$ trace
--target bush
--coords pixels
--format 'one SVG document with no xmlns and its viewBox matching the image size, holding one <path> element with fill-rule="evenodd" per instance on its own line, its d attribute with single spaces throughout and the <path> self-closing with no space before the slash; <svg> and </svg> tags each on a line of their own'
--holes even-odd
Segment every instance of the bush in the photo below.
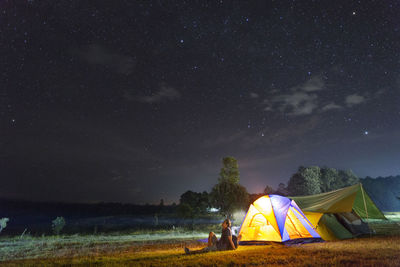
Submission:
<svg viewBox="0 0 400 267">
<path fill-rule="evenodd" d="M 59 235 L 59 234 L 64 227 L 66 223 L 65 219 L 62 217 L 58 217 L 52 221 L 52 229 L 54 234 Z"/>
<path fill-rule="evenodd" d="M 5 227 L 6 229 L 7 223 L 9 220 L 9 218 L 1 218 L 0 221 L 0 234 Z"/>
</svg>

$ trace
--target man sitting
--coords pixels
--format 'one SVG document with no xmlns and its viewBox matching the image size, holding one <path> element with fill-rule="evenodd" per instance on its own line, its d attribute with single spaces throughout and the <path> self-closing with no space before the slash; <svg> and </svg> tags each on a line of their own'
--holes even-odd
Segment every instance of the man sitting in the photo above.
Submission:
<svg viewBox="0 0 400 267">
<path fill-rule="evenodd" d="M 219 240 L 213 232 L 210 232 L 209 234 L 207 247 L 203 248 L 203 249 L 195 251 L 190 251 L 186 246 L 185 249 L 185 253 L 188 254 L 192 254 L 203 253 L 212 251 L 233 250 L 237 248 L 237 246 L 234 241 L 235 237 L 233 239 L 232 236 L 231 223 L 229 219 L 225 219 L 221 225 L 222 225 L 222 232 L 220 240 Z"/>
</svg>

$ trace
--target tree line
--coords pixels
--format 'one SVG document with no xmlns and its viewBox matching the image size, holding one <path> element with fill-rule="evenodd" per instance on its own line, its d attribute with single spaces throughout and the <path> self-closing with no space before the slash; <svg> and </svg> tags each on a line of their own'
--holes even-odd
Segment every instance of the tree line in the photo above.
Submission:
<svg viewBox="0 0 400 267">
<path fill-rule="evenodd" d="M 254 201 L 261 196 L 271 194 L 276 194 L 286 196 L 292 196 L 311 195 L 331 191 L 355 184 L 359 182 L 359 178 L 350 170 L 338 170 L 333 168 L 313 166 L 308 167 L 300 166 L 297 171 L 290 178 L 287 185 L 281 182 L 276 190 L 267 184 L 263 192 L 253 194 L 249 194 L 244 186 L 239 184 L 240 177 L 238 163 L 234 157 L 225 157 L 222 161 L 223 166 L 220 171 L 218 181 L 213 187 L 209 193 L 205 191 L 201 193 L 190 191 L 190 190 L 181 195 L 178 210 L 181 216 L 188 218 L 194 218 L 201 214 L 207 213 L 211 207 L 217 208 L 221 214 L 230 218 L 235 210 L 246 209 Z"/>
</svg>

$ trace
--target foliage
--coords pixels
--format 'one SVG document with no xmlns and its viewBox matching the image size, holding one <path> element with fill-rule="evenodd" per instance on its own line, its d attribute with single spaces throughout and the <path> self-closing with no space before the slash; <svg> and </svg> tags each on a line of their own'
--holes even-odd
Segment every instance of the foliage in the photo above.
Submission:
<svg viewBox="0 0 400 267">
<path fill-rule="evenodd" d="M 211 194 L 213 201 L 214 206 L 220 209 L 220 211 L 223 215 L 227 217 L 231 217 L 234 211 L 240 209 L 244 209 L 248 208 L 247 202 L 248 204 L 249 195 L 245 187 L 239 184 L 235 184 L 225 181 L 219 183 L 212 188 Z"/>
<path fill-rule="evenodd" d="M 324 167 L 320 168 L 317 166 L 312 166 L 310 167 L 300 167 L 298 171 L 291 177 L 288 184 L 288 188 L 290 195 L 309 195 L 332 191 L 348 186 L 355 184 L 359 182 L 359 178 L 350 170 L 337 170 L 333 168 Z"/>
<path fill-rule="evenodd" d="M 284 183 L 280 183 L 278 186 L 277 191 L 276 189 L 275 194 L 284 196 L 288 196 L 289 194 L 288 190 Z"/>
<path fill-rule="evenodd" d="M 213 206 L 220 209 L 220 213 L 227 217 L 231 217 L 233 212 L 238 209 L 246 209 L 248 204 L 249 196 L 247 192 L 246 188 L 239 184 L 239 175 L 238 164 L 236 159 L 232 157 L 227 157 L 222 160 L 223 166 L 221 170 L 220 175 L 218 182 L 212 189 L 210 196 Z"/>
<path fill-rule="evenodd" d="M 7 223 L 9 220 L 9 218 L 1 218 L 0 221 L 0 234 L 5 227 L 6 229 Z"/>
<path fill-rule="evenodd" d="M 62 217 L 58 217 L 52 221 L 52 229 L 54 234 L 59 235 L 59 234 L 64 227 L 66 223 L 65 219 Z"/>
<path fill-rule="evenodd" d="M 339 185 L 338 184 L 337 180 L 339 175 L 338 170 L 337 170 L 333 168 L 332 168 L 325 167 L 321 168 L 321 176 L 320 181 L 321 179 L 321 184 L 320 189 L 321 187 L 321 192 L 326 192 L 334 190 L 340 188 L 335 188 Z"/>
<path fill-rule="evenodd" d="M 320 168 L 316 166 L 309 167 L 305 167 L 301 166 L 298 170 L 298 172 L 293 175 L 290 179 L 288 185 L 288 190 L 291 195 L 308 195 L 317 194 L 321 192 L 320 186 L 321 186 L 320 178 L 321 174 Z"/>
<path fill-rule="evenodd" d="M 201 193 L 188 190 L 188 191 L 181 195 L 180 200 L 180 205 L 185 204 L 191 207 L 194 211 L 195 212 L 199 214 L 204 213 L 206 212 L 208 207 L 210 206 L 209 195 L 206 191 L 205 191 Z"/>
<path fill-rule="evenodd" d="M 275 190 L 271 187 L 268 185 L 267 185 L 264 190 L 263 192 L 265 196 L 266 195 L 267 195 L 275 193 Z"/>
<path fill-rule="evenodd" d="M 220 171 L 219 182 L 227 181 L 228 182 L 235 184 L 239 183 L 239 175 L 238 164 L 237 160 L 233 157 L 226 157 L 222 159 L 223 166 Z"/>
<path fill-rule="evenodd" d="M 350 170 L 339 170 L 339 176 L 337 180 L 336 178 L 337 184 L 335 184 L 337 188 L 334 189 L 337 189 L 342 188 L 348 186 L 358 183 L 359 183 L 359 178 Z M 333 188 L 332 190 L 334 190 Z"/>
<path fill-rule="evenodd" d="M 178 213 L 180 216 L 180 217 L 193 219 L 195 217 L 196 213 L 194 212 L 194 208 L 189 205 L 190 204 L 182 203 L 184 204 L 180 204 L 178 209 Z"/>
<path fill-rule="evenodd" d="M 180 198 L 180 203 L 178 209 L 178 214 L 183 218 L 188 219 L 192 219 L 192 223 L 191 224 L 193 229 L 194 219 L 196 217 L 207 212 L 207 208 L 209 207 L 209 196 L 207 192 L 205 190 L 203 193 L 199 193 L 195 192 L 189 190 L 182 194 Z"/>
</svg>

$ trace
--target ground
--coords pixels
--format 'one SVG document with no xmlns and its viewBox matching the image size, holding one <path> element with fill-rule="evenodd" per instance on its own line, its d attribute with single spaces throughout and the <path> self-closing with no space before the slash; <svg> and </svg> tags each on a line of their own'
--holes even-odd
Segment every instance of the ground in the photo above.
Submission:
<svg viewBox="0 0 400 267">
<path fill-rule="evenodd" d="M 3 254 L 0 263 L 7 266 L 29 266 L 33 265 L 42 266 L 59 264 L 74 265 L 97 265 L 116 266 L 121 265 L 144 266 L 270 266 L 319 266 L 323 265 L 352 266 L 400 266 L 400 236 L 370 237 L 328 242 L 289 246 L 277 244 L 258 246 L 240 246 L 236 251 L 212 252 L 205 254 L 185 255 L 183 249 L 185 245 L 192 249 L 202 248 L 204 243 L 188 239 L 165 240 L 151 241 L 131 241 L 128 237 L 120 239 L 115 237 L 114 241 L 103 239 L 96 240 L 90 238 L 91 242 L 79 241 L 74 242 L 72 238 L 64 242 L 35 240 L 30 249 L 18 243 L 23 241 L 14 240 L 14 247 L 19 247 L 19 253 L 8 256 Z M 4 242 L 1 242 L 0 253 L 6 253 Z M 12 243 L 6 244 L 9 250 Z M 32 250 L 34 254 L 29 254 Z"/>
<path fill-rule="evenodd" d="M 33 236 L 26 234 L 19 236 L 0 236 L 0 266 L 40 266 L 69 265 L 86 266 L 90 265 L 105 266 L 118 266 L 122 265 L 139 266 L 333 266 L 400 266 L 400 213 L 386 214 L 390 220 L 377 222 L 371 221 L 369 225 L 377 235 L 351 239 L 289 246 L 278 243 L 260 246 L 240 246 L 236 251 L 212 252 L 206 254 L 188 255 L 183 254 L 185 245 L 191 249 L 200 249 L 206 244 L 196 240 L 208 237 L 208 231 L 219 231 L 219 224 L 212 227 L 198 227 L 193 230 L 177 227 L 167 230 L 158 229 L 133 231 L 121 233 L 99 233 L 87 235 Z"/>
</svg>

